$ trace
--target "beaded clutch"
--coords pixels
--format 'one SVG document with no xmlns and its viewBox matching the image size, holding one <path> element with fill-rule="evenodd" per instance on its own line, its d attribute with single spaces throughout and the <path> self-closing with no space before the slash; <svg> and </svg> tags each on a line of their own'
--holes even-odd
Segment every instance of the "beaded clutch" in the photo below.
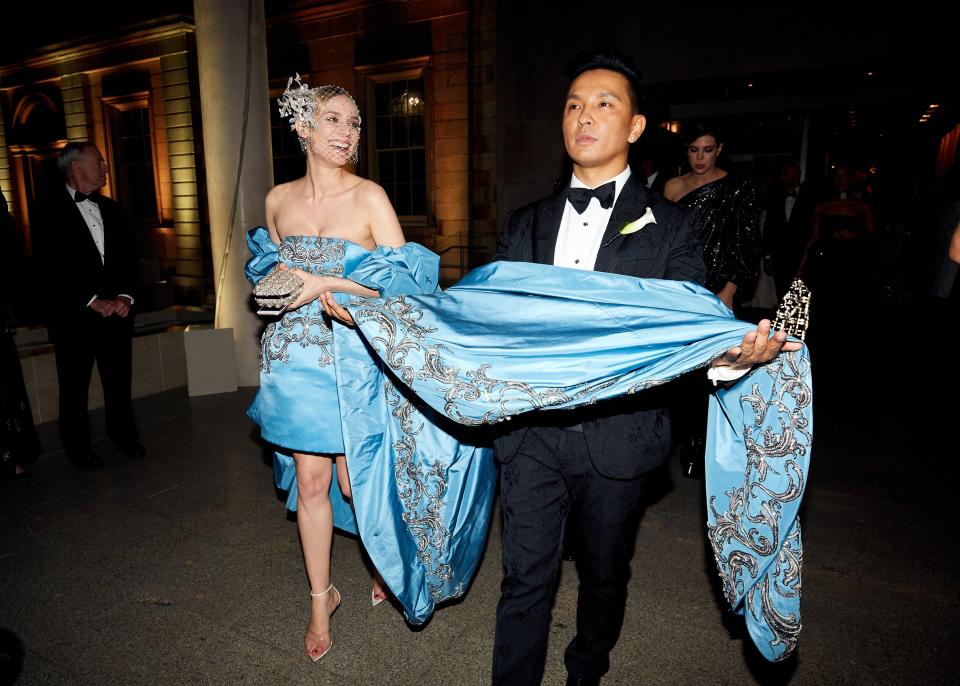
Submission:
<svg viewBox="0 0 960 686">
<path fill-rule="evenodd" d="M 290 271 L 275 270 L 256 284 L 253 291 L 254 299 L 259 307 L 258 314 L 275 314 L 281 312 L 300 295 L 304 286 L 303 280 L 298 276 Z"/>
<path fill-rule="evenodd" d="M 801 279 L 795 279 L 788 290 L 776 312 L 773 324 L 774 330 L 783 330 L 789 335 L 804 340 L 809 321 L 810 292 Z"/>
</svg>

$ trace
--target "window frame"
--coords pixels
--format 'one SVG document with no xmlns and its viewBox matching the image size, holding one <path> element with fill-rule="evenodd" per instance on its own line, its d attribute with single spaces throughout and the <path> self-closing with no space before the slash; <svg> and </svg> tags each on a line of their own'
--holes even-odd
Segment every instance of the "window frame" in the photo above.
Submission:
<svg viewBox="0 0 960 686">
<path fill-rule="evenodd" d="M 355 67 L 358 76 L 361 110 L 363 114 L 362 137 L 364 141 L 360 163 L 364 176 L 379 183 L 380 179 L 376 129 L 377 121 L 375 86 L 395 81 L 414 79 L 422 79 L 424 88 L 424 193 L 425 213 L 421 215 L 397 215 L 402 228 L 424 228 L 432 226 L 434 217 L 432 197 L 433 177 L 433 147 L 431 115 L 432 111 L 431 100 L 432 86 L 430 78 L 430 56 L 407 59 L 384 64 Z"/>
<path fill-rule="evenodd" d="M 123 133 L 115 130 L 113 112 L 122 113 L 129 110 L 142 109 L 146 111 L 147 133 L 149 140 L 150 156 L 154 198 L 154 217 L 129 215 L 134 224 L 157 226 L 162 226 L 162 201 L 159 183 L 159 166 L 153 115 L 148 91 L 118 96 L 106 96 L 101 98 L 106 146 L 110 172 L 108 176 L 112 197 L 123 204 L 125 198 L 121 197 L 118 181 L 122 171 L 118 163 L 118 152 L 115 148 L 115 137 Z"/>
</svg>

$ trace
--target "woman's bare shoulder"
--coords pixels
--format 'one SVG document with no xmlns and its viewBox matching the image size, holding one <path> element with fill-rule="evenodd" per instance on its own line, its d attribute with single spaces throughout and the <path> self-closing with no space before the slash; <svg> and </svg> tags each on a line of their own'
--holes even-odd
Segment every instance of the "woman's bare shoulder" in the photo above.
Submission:
<svg viewBox="0 0 960 686">
<path fill-rule="evenodd" d="M 275 205 L 281 202 L 295 192 L 296 188 L 302 182 L 302 178 L 293 181 L 287 182 L 274 186 L 268 193 L 266 197 L 266 201 L 268 205 Z"/>
<path fill-rule="evenodd" d="M 358 177 L 359 181 L 354 190 L 359 200 L 367 202 L 380 202 L 384 201 L 389 202 L 387 194 L 379 184 L 369 179 L 363 179 Z"/>
<path fill-rule="evenodd" d="M 665 183 L 663 196 L 668 199 L 674 201 L 685 194 L 687 184 L 684 176 L 682 175 L 670 179 Z"/>
</svg>

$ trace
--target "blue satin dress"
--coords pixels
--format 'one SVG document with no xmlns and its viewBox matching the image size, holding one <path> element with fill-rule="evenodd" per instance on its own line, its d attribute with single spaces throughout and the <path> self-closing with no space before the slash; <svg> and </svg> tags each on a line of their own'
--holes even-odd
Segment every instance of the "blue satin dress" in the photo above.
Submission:
<svg viewBox="0 0 960 686">
<path fill-rule="evenodd" d="M 357 328 L 333 327 L 342 433 L 356 506 L 355 524 L 372 559 L 414 624 L 426 620 L 437 602 L 464 593 L 484 548 L 496 475 L 489 449 L 483 445 L 498 425 L 521 413 L 570 408 L 612 397 L 637 393 L 709 364 L 755 327 L 740 321 L 711 293 L 692 283 L 637 278 L 525 263 L 497 262 L 477 269 L 443 293 L 407 276 L 414 264 L 424 273 L 425 250 L 408 246 L 372 255 L 346 276 L 381 292 L 381 299 L 345 298 Z M 767 660 L 781 660 L 795 649 L 800 629 L 800 572 L 802 552 L 797 514 L 806 482 L 812 438 L 812 389 L 807 348 L 781 356 L 715 393 L 711 399 L 706 460 L 708 532 L 728 600 L 733 610 L 745 616 L 751 637 Z"/>
<path fill-rule="evenodd" d="M 276 486 L 287 492 L 287 509 L 297 510 L 296 468 L 291 452 L 347 455 L 353 506 L 343 498 L 334 472 L 330 492 L 335 528 L 360 537 L 373 563 L 412 623 L 423 623 L 438 603 L 464 594 L 485 547 L 496 479 L 491 450 L 482 437 L 444 418 L 416 398 L 389 373 L 356 330 L 325 319 L 320 305 L 315 301 L 268 324 L 262 338 L 261 386 L 248 414 L 260 427 L 263 438 L 273 444 Z M 399 248 L 379 247 L 372 252 L 346 240 L 300 236 L 285 237 L 280 245 L 273 244 L 265 227 L 249 230 L 246 241 L 252 256 L 246 263 L 246 276 L 255 283 L 274 270 L 279 262 L 312 273 L 346 277 L 392 298 L 400 294 L 428 294 L 438 291 L 439 257 L 413 242 Z M 351 296 L 335 295 L 341 303 Z M 451 493 L 461 501 L 448 502 Z"/>
<path fill-rule="evenodd" d="M 340 417 L 333 349 L 334 337 L 330 322 L 317 300 L 268 322 L 262 336 L 260 364 L 260 389 L 248 413 L 251 418 L 260 425 L 262 438 L 292 452 L 340 455 L 344 450 L 340 426 Z M 286 236 L 280 245 L 267 249 L 271 257 L 262 267 L 269 273 L 279 260 L 290 267 L 314 274 L 343 277 L 370 256 L 370 251 L 349 241 L 328 237 Z M 257 267 L 252 261 L 246 268 L 249 277 Z"/>
</svg>

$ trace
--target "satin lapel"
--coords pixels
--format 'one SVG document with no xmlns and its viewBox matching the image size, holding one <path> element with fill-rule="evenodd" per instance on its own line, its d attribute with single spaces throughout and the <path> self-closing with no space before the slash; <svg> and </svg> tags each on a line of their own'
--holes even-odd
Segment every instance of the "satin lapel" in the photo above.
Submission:
<svg viewBox="0 0 960 686">
<path fill-rule="evenodd" d="M 619 232 L 626 224 L 635 220 L 642 216 L 648 206 L 652 207 L 655 203 L 653 195 L 648 192 L 644 184 L 640 182 L 640 174 L 631 174 L 624 188 L 619 195 L 604 234 L 594 267 L 594 271 L 608 271 L 618 250 L 628 238 L 619 236 Z"/>
<path fill-rule="evenodd" d="M 557 239 L 566 201 L 566 193 L 559 193 L 547 201 L 538 209 L 532 233 L 533 247 L 533 261 L 542 264 L 553 264 Z"/>
</svg>

